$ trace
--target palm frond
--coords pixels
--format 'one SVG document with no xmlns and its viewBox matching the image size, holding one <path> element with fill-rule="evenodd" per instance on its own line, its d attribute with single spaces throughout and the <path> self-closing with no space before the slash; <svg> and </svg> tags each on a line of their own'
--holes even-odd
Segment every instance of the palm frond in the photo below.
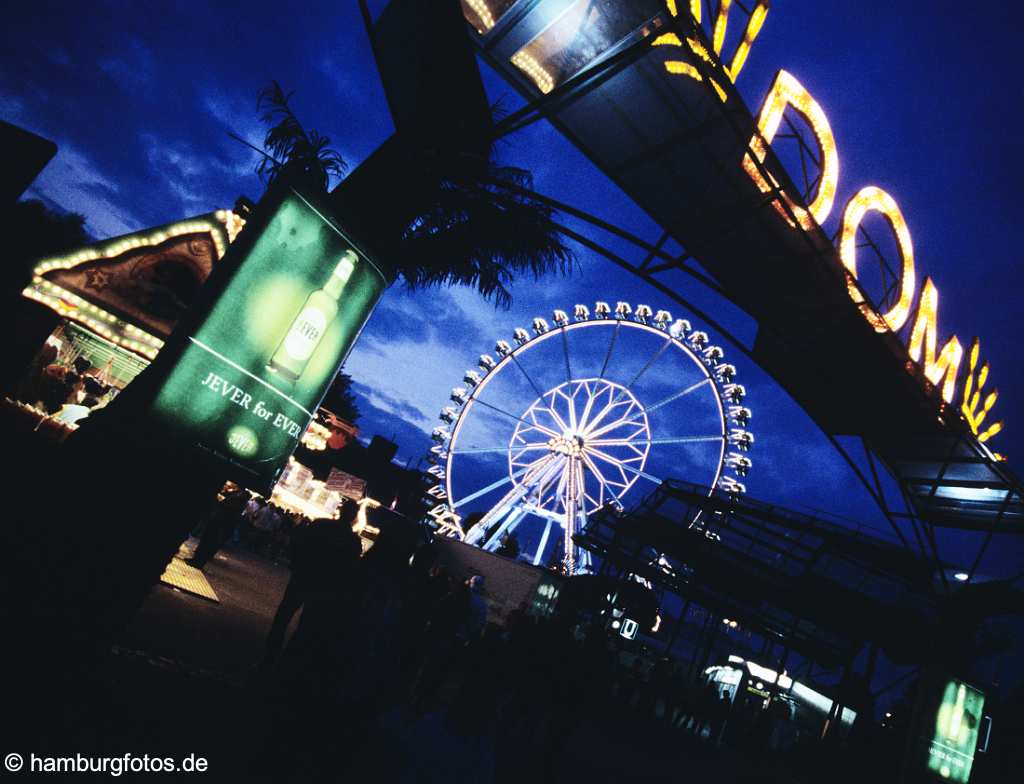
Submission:
<svg viewBox="0 0 1024 784">
<path fill-rule="evenodd" d="M 539 201 L 521 193 L 502 189 L 499 184 L 508 182 L 527 189 L 532 188 L 532 177 L 527 170 L 487 165 L 485 176 L 470 180 L 446 179 L 437 193 L 433 204 L 410 225 L 397 248 L 401 274 L 411 287 L 459 284 L 472 286 L 498 306 L 507 308 L 511 303 L 510 285 L 517 276 L 526 273 L 535 278 L 551 273 L 568 274 L 575 268 L 575 256 L 555 227 L 551 208 Z"/>
<path fill-rule="evenodd" d="M 346 171 L 347 166 L 340 153 L 330 147 L 330 139 L 314 130 L 306 131 L 292 109 L 290 103 L 293 93 L 286 93 L 277 81 L 273 81 L 258 92 L 257 109 L 263 122 L 269 126 L 263 144 L 268 156 L 262 159 L 257 167 L 257 172 L 264 183 L 268 185 L 283 177 L 300 184 L 326 191 L 332 176 L 338 177 Z"/>
</svg>

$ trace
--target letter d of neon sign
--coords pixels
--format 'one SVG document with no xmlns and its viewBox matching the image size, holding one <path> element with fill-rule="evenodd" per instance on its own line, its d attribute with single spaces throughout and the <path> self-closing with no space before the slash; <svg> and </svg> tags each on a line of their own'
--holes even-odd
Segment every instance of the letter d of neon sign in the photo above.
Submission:
<svg viewBox="0 0 1024 784">
<path fill-rule="evenodd" d="M 806 209 L 795 202 L 783 191 L 778 191 L 801 227 L 809 231 L 815 223 L 822 225 L 830 213 L 835 199 L 839 172 L 838 154 L 833 134 L 824 111 L 803 86 L 788 72 L 780 70 L 763 104 L 758 121 L 758 132 L 752 138 L 742 164 L 744 170 L 762 192 L 768 193 L 779 187 L 777 182 L 766 180 L 757 163 L 763 164 L 767 154 L 767 147 L 773 140 L 781 124 L 786 107 L 790 106 L 800 114 L 810 126 L 818 146 L 822 163 L 820 182 L 814 199 Z M 774 207 L 792 224 L 788 212 L 776 201 Z M 758 163 L 751 157 L 752 152 Z"/>
</svg>

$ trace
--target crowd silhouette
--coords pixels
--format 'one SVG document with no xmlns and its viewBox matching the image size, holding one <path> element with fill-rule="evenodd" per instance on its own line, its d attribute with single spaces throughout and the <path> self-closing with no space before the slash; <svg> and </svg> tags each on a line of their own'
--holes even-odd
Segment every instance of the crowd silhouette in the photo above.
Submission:
<svg viewBox="0 0 1024 784">
<path fill-rule="evenodd" d="M 496 625 L 488 617 L 484 577 L 457 578 L 449 574 L 419 527 L 387 520 L 365 555 L 355 532 L 357 506 L 347 503 L 337 519 L 306 522 L 291 528 L 290 566 L 293 572 L 269 631 L 264 658 L 256 683 L 267 702 L 265 733 L 253 758 L 254 778 L 276 781 L 337 780 L 360 772 L 380 775 L 384 759 L 364 760 L 383 731 L 396 738 L 424 732 L 423 728 L 462 744 L 458 757 L 469 757 L 474 781 L 554 781 L 574 769 L 582 746 L 606 735 L 623 742 L 659 734 L 667 747 L 689 755 L 733 755 L 760 762 L 802 752 L 819 739 L 800 732 L 786 710 L 776 702 L 765 711 L 762 700 L 740 695 L 734 701 L 684 663 L 631 651 L 598 619 L 582 624 L 578 615 L 532 615 L 517 609 Z"/>
</svg>

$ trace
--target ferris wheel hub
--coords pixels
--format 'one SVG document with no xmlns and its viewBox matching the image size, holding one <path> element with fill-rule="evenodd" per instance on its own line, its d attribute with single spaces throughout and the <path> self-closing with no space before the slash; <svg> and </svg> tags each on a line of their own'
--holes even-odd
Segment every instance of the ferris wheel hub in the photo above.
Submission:
<svg viewBox="0 0 1024 784">
<path fill-rule="evenodd" d="M 552 437 L 548 442 L 548 449 L 551 454 L 561 454 L 566 456 L 578 458 L 582 456 L 586 446 L 586 442 L 583 435 L 569 431 L 565 431 L 561 436 Z"/>
</svg>

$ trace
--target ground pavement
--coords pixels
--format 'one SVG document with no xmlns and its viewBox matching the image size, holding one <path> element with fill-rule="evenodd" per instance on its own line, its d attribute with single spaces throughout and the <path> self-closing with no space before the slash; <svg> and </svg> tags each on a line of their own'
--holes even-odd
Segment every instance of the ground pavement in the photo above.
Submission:
<svg viewBox="0 0 1024 784">
<path fill-rule="evenodd" d="M 82 706 L 76 748 L 93 754 L 177 756 L 195 754 L 210 759 L 202 781 L 239 781 L 257 755 L 269 721 L 258 666 L 266 633 L 288 577 L 287 567 L 252 553 L 237 545 L 230 545 L 208 564 L 204 571 L 221 602 L 217 603 L 162 585 L 155 586 L 144 606 L 95 675 L 90 705 Z M 773 780 L 757 775 L 755 769 L 683 734 L 636 718 L 625 709 L 618 716 L 592 716 L 575 728 L 557 762 L 554 778 L 595 782 L 719 782 Z M 468 737 L 453 731 L 439 713 L 420 718 L 402 707 L 381 718 L 336 780 L 425 784 L 432 782 L 485 784 L 509 780 L 495 764 L 495 740 L 500 727 L 481 727 L 481 733 Z M 196 781 L 196 775 L 165 774 L 153 777 L 160 781 Z"/>
</svg>

